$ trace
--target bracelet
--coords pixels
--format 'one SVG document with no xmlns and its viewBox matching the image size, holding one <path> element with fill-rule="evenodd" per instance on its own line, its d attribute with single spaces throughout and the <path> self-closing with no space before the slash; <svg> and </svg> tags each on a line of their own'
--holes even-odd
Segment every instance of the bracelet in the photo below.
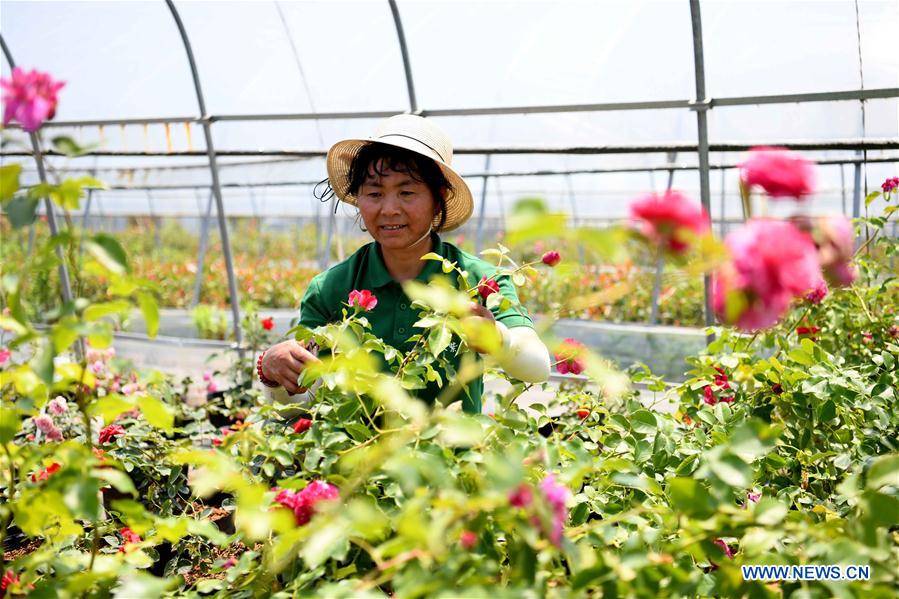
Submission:
<svg viewBox="0 0 899 599">
<path fill-rule="evenodd" d="M 257 361 L 256 369 L 258 377 L 261 383 L 266 386 L 270 388 L 276 388 L 281 386 L 281 385 L 267 378 L 263 374 L 262 367 L 262 363 L 264 356 L 266 352 L 264 350 L 260 355 Z"/>
</svg>

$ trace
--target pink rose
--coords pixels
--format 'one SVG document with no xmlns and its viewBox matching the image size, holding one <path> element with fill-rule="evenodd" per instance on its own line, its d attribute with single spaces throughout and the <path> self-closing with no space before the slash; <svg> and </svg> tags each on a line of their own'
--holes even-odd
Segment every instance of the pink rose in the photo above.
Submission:
<svg viewBox="0 0 899 599">
<path fill-rule="evenodd" d="M 12 79 L 0 79 L 0 86 L 3 90 L 2 98 L 5 105 L 3 117 L 3 125 L 7 126 L 12 120 L 20 123 L 25 131 L 30 132 L 36 131 L 45 121 L 54 118 L 57 105 L 57 93 L 66 83 L 54 81 L 49 74 L 32 70 L 29 74 L 17 67 L 12 70 Z"/>
<path fill-rule="evenodd" d="M 759 330 L 773 325 L 786 313 L 793 298 L 801 296 L 816 285 L 822 276 L 816 249 L 810 237 L 797 229 L 793 224 L 785 221 L 765 219 L 752 219 L 743 227 L 728 234 L 725 241 L 733 260 L 716 273 L 713 284 L 713 304 L 717 315 L 724 323 L 733 324 L 744 330 Z"/>
<path fill-rule="evenodd" d="M 564 485 L 560 484 L 555 481 L 554 475 L 550 473 L 541 482 L 539 486 L 545 500 L 552 510 L 552 528 L 548 534 L 550 540 L 555 546 L 560 546 L 565 522 L 567 521 L 568 513 L 566 505 L 571 496 L 570 490 Z"/>
<path fill-rule="evenodd" d="M 847 286 L 852 284 L 857 277 L 857 271 L 851 263 L 854 253 L 854 232 L 851 220 L 840 214 L 831 214 L 817 219 L 813 233 L 818 250 L 820 263 L 826 277 L 836 286 Z"/>
<path fill-rule="evenodd" d="M 32 420 L 36 428 L 47 435 L 51 430 L 55 428 L 55 425 L 51 417 L 43 414 L 36 417 L 33 417 Z"/>
<path fill-rule="evenodd" d="M 814 192 L 814 164 L 798 154 L 784 148 L 758 147 L 750 151 L 749 157 L 740 164 L 740 176 L 742 184 L 749 189 L 756 186 L 762 187 L 771 198 L 792 197 L 800 200 Z"/>
<path fill-rule="evenodd" d="M 65 398 L 61 396 L 57 396 L 52 400 L 48 403 L 48 410 L 55 415 L 59 415 L 63 414 L 67 411 L 68 407 Z"/>
<path fill-rule="evenodd" d="M 298 492 L 287 490 L 282 490 L 275 496 L 275 501 L 293 510 L 297 525 L 302 526 L 308 523 L 315 513 L 315 507 L 319 502 L 336 500 L 340 497 L 337 487 L 323 481 L 312 481 L 305 488 Z"/>
<path fill-rule="evenodd" d="M 726 542 L 721 539 L 716 539 L 712 542 L 720 547 L 721 547 L 725 554 L 728 558 L 733 559 L 735 555 L 733 551 Z"/>
<path fill-rule="evenodd" d="M 2 364 L 6 362 L 11 356 L 11 351 L 6 349 L 2 349 L 1 351 L 0 349 L 0 364 Z"/>
<path fill-rule="evenodd" d="M 663 194 L 648 194 L 632 202 L 630 206 L 630 217 L 638 223 L 643 234 L 653 243 L 668 251 L 678 254 L 686 252 L 689 248 L 691 237 L 699 235 L 708 230 L 708 218 L 701 205 L 678 191 L 668 191 Z"/>
<path fill-rule="evenodd" d="M 359 308 L 366 312 L 374 309 L 378 302 L 377 298 L 368 290 L 362 289 L 364 290 L 354 290 L 350 292 L 348 299 L 348 303 L 350 307 Z"/>
<path fill-rule="evenodd" d="M 805 296 L 805 299 L 810 303 L 814 305 L 820 304 L 827 295 L 829 291 L 826 281 L 822 278 L 817 285 L 812 288 Z"/>
</svg>

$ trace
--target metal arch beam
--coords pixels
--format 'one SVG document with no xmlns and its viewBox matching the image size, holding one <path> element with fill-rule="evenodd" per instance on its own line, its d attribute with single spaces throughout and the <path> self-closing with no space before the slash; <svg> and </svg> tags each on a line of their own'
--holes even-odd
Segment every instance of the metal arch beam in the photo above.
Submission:
<svg viewBox="0 0 899 599">
<path fill-rule="evenodd" d="M 418 108 L 409 56 L 401 18 L 398 7 L 395 0 L 388 0 L 396 29 L 403 62 L 406 82 L 410 106 L 410 110 L 413 114 L 418 113 Z"/>
<path fill-rule="evenodd" d="M 179 32 L 188 58 L 198 103 L 204 133 L 212 183 L 212 190 L 216 204 L 218 221 L 226 267 L 235 340 L 239 356 L 243 358 L 242 335 L 240 327 L 241 318 L 240 314 L 239 297 L 234 269 L 227 223 L 225 215 L 216 157 L 211 130 L 211 124 L 207 117 L 207 112 L 196 63 L 188 35 L 178 12 L 172 0 L 166 1 Z"/>
<path fill-rule="evenodd" d="M 73 298 L 70 278 L 63 251 L 61 246 L 56 245 L 55 250 L 59 263 L 59 272 L 62 296 L 65 303 L 71 303 Z M 36 132 L 30 132 L 29 135 L 40 181 L 45 184 L 48 182 L 44 163 L 44 155 L 41 148 L 40 138 Z M 59 232 L 53 203 L 47 195 L 44 199 L 47 220 L 51 233 L 55 237 Z M 0 34 L 0 45 L 10 67 L 15 69 L 15 62 L 4 38 Z M 75 344 L 76 357 L 80 360 L 84 353 L 83 341 Z"/>
<path fill-rule="evenodd" d="M 690 0 L 695 77 L 697 125 L 698 133 L 698 148 L 700 191 L 701 204 L 705 210 L 711 227 L 710 189 L 709 178 L 709 148 L 707 118 L 706 113 L 710 106 L 706 95 L 701 17 L 699 0 Z M 704 274 L 704 318 L 706 326 L 711 326 L 714 322 L 712 312 L 711 279 L 710 274 Z"/>
<path fill-rule="evenodd" d="M 418 114 L 429 117 L 514 115 L 525 114 L 680 109 L 694 109 L 700 105 L 709 107 L 818 102 L 887 99 L 899 97 L 899 88 L 878 88 L 872 89 L 819 92 L 714 98 L 699 103 L 689 100 L 668 100 L 559 105 L 531 105 L 475 108 L 419 109 Z M 131 125 L 178 123 L 195 123 L 227 121 L 324 120 L 357 119 L 376 119 L 389 117 L 401 112 L 399 108 L 395 110 L 306 113 L 235 114 L 209 115 L 205 117 L 189 117 L 181 116 L 165 117 L 55 121 L 44 125 L 49 128 L 92 126 Z"/>
<path fill-rule="evenodd" d="M 578 155 L 666 153 L 671 152 L 698 152 L 698 144 L 683 142 L 669 142 L 667 143 L 611 145 L 543 146 L 530 145 L 526 146 L 470 147 L 454 148 L 454 155 L 487 155 L 563 154 Z M 775 142 L 760 140 L 745 142 L 717 142 L 708 144 L 708 151 L 723 152 L 743 152 L 760 145 L 775 143 L 779 146 L 799 151 L 899 150 L 899 138 L 877 138 L 867 139 L 851 138 L 825 141 L 805 140 L 779 140 Z M 327 149 L 304 149 L 280 150 L 224 150 L 216 152 L 217 156 L 241 157 L 322 158 L 327 154 Z M 130 158 L 204 156 L 208 152 L 187 150 L 183 151 L 94 151 L 83 154 L 79 158 L 103 156 L 117 156 Z M 34 152 L 19 151 L 0 151 L 1 157 L 30 156 Z M 63 156 L 58 151 L 43 151 L 44 156 Z M 165 167 L 153 165 L 141 170 L 152 170 Z"/>
</svg>

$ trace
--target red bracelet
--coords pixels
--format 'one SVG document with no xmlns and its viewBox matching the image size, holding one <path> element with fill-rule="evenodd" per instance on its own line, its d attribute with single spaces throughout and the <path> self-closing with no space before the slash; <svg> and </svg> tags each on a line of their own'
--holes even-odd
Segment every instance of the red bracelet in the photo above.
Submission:
<svg viewBox="0 0 899 599">
<path fill-rule="evenodd" d="M 256 369 L 258 377 L 261 383 L 266 386 L 270 388 L 276 388 L 281 386 L 281 385 L 267 378 L 263 374 L 262 367 L 262 363 L 264 356 L 266 352 L 264 350 L 260 355 L 257 361 Z"/>
</svg>

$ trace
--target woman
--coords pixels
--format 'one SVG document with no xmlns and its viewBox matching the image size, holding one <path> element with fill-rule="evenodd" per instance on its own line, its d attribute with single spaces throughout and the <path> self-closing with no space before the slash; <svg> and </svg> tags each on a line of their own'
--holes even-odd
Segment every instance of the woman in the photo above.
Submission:
<svg viewBox="0 0 899 599">
<path fill-rule="evenodd" d="M 368 289 L 377 297 L 377 306 L 367 314 L 373 333 L 396 348 L 409 351 L 418 313 L 402 290 L 401 283 L 413 279 L 425 282 L 442 271 L 438 261 L 420 259 L 431 251 L 451 260 L 469 273 L 472 287 L 483 277 L 495 277 L 496 267 L 441 240 L 438 234 L 461 226 L 473 212 L 472 196 L 466 182 L 451 168 L 452 146 L 446 135 L 428 120 L 414 115 L 399 115 L 386 119 L 369 140 L 346 140 L 336 144 L 328 151 L 327 166 L 331 188 L 339 199 L 357 207 L 365 229 L 374 240 L 343 261 L 312 279 L 300 308 L 300 323 L 310 329 L 338 320 L 350 291 Z M 535 332 L 531 320 L 524 309 L 492 310 L 473 302 L 472 313 L 494 323 L 503 340 L 503 350 L 494 357 L 510 376 L 528 382 L 543 382 L 550 376 L 550 354 Z M 292 340 L 277 344 L 262 354 L 258 363 L 259 376 L 277 402 L 305 401 L 307 392 L 296 384 L 305 365 L 318 358 L 299 342 Z M 462 397 L 465 412 L 480 413 L 483 378 L 476 378 Z M 516 290 L 507 276 L 496 277 L 501 293 L 518 305 Z M 440 390 L 434 382 L 416 396 L 432 404 Z M 447 354 L 457 369 L 462 356 Z"/>
</svg>

